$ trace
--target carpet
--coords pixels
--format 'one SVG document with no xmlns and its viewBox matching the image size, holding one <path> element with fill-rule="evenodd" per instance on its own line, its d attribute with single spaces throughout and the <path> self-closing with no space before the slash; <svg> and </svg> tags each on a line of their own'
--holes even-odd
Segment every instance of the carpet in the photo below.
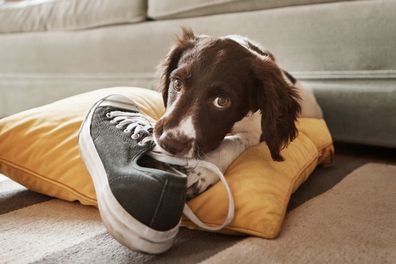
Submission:
<svg viewBox="0 0 396 264">
<path fill-rule="evenodd" d="M 208 259 L 205 263 L 320 263 L 395 263 L 396 259 L 396 166 L 376 164 L 372 163 L 363 166 L 353 172 L 329 191 L 309 201 L 288 214 L 282 233 L 276 240 L 267 240 L 255 238 L 248 238 L 221 252 Z"/>
<path fill-rule="evenodd" d="M 288 215 L 281 234 L 276 240 L 266 240 L 257 238 L 231 236 L 181 229 L 172 249 L 166 253 L 156 256 L 139 253 L 127 249 L 111 238 L 101 223 L 97 209 L 74 203 L 65 202 L 32 192 L 0 175 L 0 263 L 384 263 L 394 263 L 396 257 L 396 166 L 384 164 L 369 163 L 361 166 L 347 176 L 337 176 L 333 188 L 313 198 L 310 192 L 308 201 L 303 202 L 297 191 L 298 201 Z"/>
</svg>

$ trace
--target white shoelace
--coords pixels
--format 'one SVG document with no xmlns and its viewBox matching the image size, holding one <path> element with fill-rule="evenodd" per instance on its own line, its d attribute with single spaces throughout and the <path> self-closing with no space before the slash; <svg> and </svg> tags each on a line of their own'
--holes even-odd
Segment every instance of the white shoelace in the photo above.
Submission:
<svg viewBox="0 0 396 264">
<path fill-rule="evenodd" d="M 191 168 L 202 167 L 211 171 L 218 176 L 221 182 L 223 183 L 228 195 L 228 211 L 223 223 L 217 226 L 210 226 L 206 224 L 199 219 L 188 205 L 186 202 L 183 211 L 184 215 L 188 218 L 194 223 L 201 228 L 210 231 L 218 231 L 224 228 L 230 224 L 234 218 L 235 204 L 232 192 L 223 174 L 215 164 L 203 160 L 191 159 L 185 159 L 179 158 L 162 153 L 158 153 L 152 151 L 148 153 L 151 157 L 157 160 L 168 164 L 186 167 L 187 168 Z"/>
<path fill-rule="evenodd" d="M 125 126 L 124 132 L 127 133 L 133 132 L 131 136 L 132 139 L 137 140 L 142 139 L 138 143 L 138 145 L 146 145 L 144 144 L 152 139 L 152 125 L 142 114 L 138 113 L 118 111 L 113 111 L 106 114 L 106 118 L 113 119 L 109 122 L 115 124 L 117 123 L 116 128 L 123 129 Z"/>
<path fill-rule="evenodd" d="M 186 203 L 183 210 L 185 216 L 202 229 L 210 231 L 218 231 L 224 228 L 230 224 L 234 218 L 235 204 L 232 192 L 223 174 L 216 165 L 207 161 L 194 159 L 188 159 L 180 158 L 163 153 L 151 151 L 147 154 L 158 161 L 173 165 L 182 166 L 186 168 L 191 168 L 202 167 L 211 171 L 218 176 L 221 182 L 223 183 L 228 195 L 228 211 L 223 223 L 216 226 L 206 224 L 200 220 Z M 116 127 L 120 129 L 124 129 L 125 134 L 133 131 L 131 138 L 137 140 L 141 138 L 138 144 L 140 145 L 144 145 L 149 141 L 153 140 L 152 133 L 152 126 L 149 120 L 146 119 L 142 114 L 129 112 L 117 111 L 113 111 L 106 114 L 107 117 L 111 119 L 111 123 L 117 123 Z"/>
</svg>

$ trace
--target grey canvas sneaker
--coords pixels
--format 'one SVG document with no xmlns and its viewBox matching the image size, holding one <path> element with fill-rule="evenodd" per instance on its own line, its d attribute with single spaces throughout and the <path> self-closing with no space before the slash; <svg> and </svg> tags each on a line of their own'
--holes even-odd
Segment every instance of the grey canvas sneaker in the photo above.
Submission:
<svg viewBox="0 0 396 264">
<path fill-rule="evenodd" d="M 152 125 L 138 109 L 136 105 L 126 97 L 119 95 L 111 95 L 99 101 L 93 106 L 82 125 L 79 137 L 80 153 L 93 180 L 101 217 L 110 234 L 121 243 L 129 248 L 149 253 L 161 253 L 170 248 L 178 231 L 180 221 L 185 203 L 187 178 L 185 174 L 171 166 L 153 159 L 147 154 L 155 145 L 152 136 Z"/>
</svg>

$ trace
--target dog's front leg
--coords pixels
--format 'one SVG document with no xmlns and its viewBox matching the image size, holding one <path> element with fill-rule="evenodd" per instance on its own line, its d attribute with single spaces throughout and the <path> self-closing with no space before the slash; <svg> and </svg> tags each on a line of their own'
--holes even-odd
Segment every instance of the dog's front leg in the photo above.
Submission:
<svg viewBox="0 0 396 264">
<path fill-rule="evenodd" d="M 239 157 L 241 153 L 249 147 L 255 145 L 259 143 L 259 135 L 252 135 L 252 133 L 240 133 L 234 135 L 226 136 L 219 147 L 214 150 L 206 155 L 203 160 L 210 162 L 214 164 L 224 173 L 229 166 L 235 159 Z M 207 169 L 200 167 L 192 169 L 187 172 L 188 180 L 187 184 L 188 188 L 187 193 L 187 198 L 190 199 L 196 196 L 205 190 L 218 181 L 219 181 L 219 177 L 211 171 Z"/>
</svg>

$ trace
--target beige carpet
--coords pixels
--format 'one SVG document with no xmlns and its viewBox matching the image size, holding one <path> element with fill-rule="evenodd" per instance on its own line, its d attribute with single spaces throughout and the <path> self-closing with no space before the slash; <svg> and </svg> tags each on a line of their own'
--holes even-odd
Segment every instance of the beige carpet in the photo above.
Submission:
<svg viewBox="0 0 396 264">
<path fill-rule="evenodd" d="M 248 238 L 213 256 L 203 263 L 345 263 L 366 263 L 370 264 L 379 263 L 396 263 L 396 166 L 375 164 L 364 165 L 349 175 L 329 191 L 309 201 L 291 212 L 288 216 L 281 236 L 275 240 L 266 240 L 255 238 Z"/>
<path fill-rule="evenodd" d="M 110 237 L 101 223 L 98 212 L 95 208 L 83 206 L 77 203 L 65 202 L 32 192 L 0 175 L 0 263 L 158 263 L 294 263 L 396 263 L 396 166 L 370 163 L 358 168 L 328 191 L 298 206 L 288 214 L 283 231 L 278 239 L 272 240 L 228 236 L 199 231 L 181 230 L 172 249 L 166 253 L 158 256 L 147 255 L 132 251 L 122 246 Z M 323 171 L 317 178 L 324 176 Z"/>
</svg>

